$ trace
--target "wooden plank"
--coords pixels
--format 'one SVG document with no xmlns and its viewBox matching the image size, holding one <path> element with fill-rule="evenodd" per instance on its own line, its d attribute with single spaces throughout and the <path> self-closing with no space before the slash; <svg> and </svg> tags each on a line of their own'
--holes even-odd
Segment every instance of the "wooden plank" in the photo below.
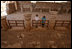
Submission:
<svg viewBox="0 0 72 49">
<path fill-rule="evenodd" d="M 68 20 L 55 20 L 54 30 L 55 29 L 55 27 L 66 27 L 70 25 L 66 25 L 66 24 L 70 24 L 72 22 Z M 62 23 L 61 23 L 62 22 Z M 58 25 L 59 24 L 59 25 Z M 61 24 L 61 25 L 60 25 Z"/>
<path fill-rule="evenodd" d="M 24 26 L 25 28 L 24 24 L 24 20 L 12 20 L 8 20 L 9 26 L 16 27 L 23 27 Z M 18 24 L 23 24 L 23 26 L 18 26 Z M 11 21 L 15 21 L 15 23 L 9 22 Z M 21 23 L 19 23 L 19 21 L 23 22 Z M 10 24 L 17 24 L 12 26 L 13 25 Z"/>
<path fill-rule="evenodd" d="M 36 25 L 34 24 L 39 24 L 37 25 L 42 26 L 42 20 L 38 20 L 38 23 L 36 23 L 36 20 L 32 20 L 32 26 Z M 48 21 L 47 19 L 45 24 L 48 28 L 49 23 L 49 19 Z"/>
<path fill-rule="evenodd" d="M 25 29 L 25 27 L 24 22 L 23 20 L 23 25 Z"/>
</svg>

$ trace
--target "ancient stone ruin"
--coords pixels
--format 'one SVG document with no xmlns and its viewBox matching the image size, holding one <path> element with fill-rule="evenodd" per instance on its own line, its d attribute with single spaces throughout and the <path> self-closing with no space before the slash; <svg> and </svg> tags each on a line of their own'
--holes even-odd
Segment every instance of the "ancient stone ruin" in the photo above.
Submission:
<svg viewBox="0 0 72 49">
<path fill-rule="evenodd" d="M 32 3 L 31 1 L 1 1 L 1 6 L 2 4 L 1 9 L 1 48 L 71 48 L 71 3 L 70 1 L 58 3 L 59 2 L 42 2 L 36 1 L 36 3 Z M 39 20 L 35 20 L 35 18 L 38 14 Z M 44 19 L 43 21 L 43 16 L 45 16 L 46 20 Z M 44 23 L 44 27 L 42 26 Z"/>
</svg>

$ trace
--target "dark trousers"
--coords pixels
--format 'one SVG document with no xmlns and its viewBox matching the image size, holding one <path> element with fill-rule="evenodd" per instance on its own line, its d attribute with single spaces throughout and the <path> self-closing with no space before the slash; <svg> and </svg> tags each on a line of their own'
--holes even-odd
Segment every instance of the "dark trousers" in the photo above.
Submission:
<svg viewBox="0 0 72 49">
<path fill-rule="evenodd" d="M 38 21 L 36 21 L 36 28 L 38 28 Z"/>
<path fill-rule="evenodd" d="M 42 27 L 44 27 L 44 25 L 46 24 L 42 23 Z"/>
</svg>

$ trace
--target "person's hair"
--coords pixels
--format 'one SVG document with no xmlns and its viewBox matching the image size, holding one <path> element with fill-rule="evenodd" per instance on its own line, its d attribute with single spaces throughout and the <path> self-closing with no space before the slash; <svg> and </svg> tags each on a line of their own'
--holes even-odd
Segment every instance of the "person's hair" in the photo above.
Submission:
<svg viewBox="0 0 72 49">
<path fill-rule="evenodd" d="M 46 18 L 44 15 L 43 18 Z"/>
<path fill-rule="evenodd" d="M 38 14 L 35 15 L 38 16 Z"/>
</svg>

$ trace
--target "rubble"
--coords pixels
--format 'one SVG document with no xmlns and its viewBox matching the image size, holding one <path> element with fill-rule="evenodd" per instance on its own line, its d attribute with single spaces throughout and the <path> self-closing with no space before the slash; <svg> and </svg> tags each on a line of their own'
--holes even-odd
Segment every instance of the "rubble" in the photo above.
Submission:
<svg viewBox="0 0 72 49">
<path fill-rule="evenodd" d="M 20 33 L 22 34 L 16 36 L 20 39 L 24 38 L 24 34 Z"/>
<path fill-rule="evenodd" d="M 12 45 L 9 45 L 5 48 L 21 48 L 21 44 L 20 43 L 16 43 Z"/>
</svg>

